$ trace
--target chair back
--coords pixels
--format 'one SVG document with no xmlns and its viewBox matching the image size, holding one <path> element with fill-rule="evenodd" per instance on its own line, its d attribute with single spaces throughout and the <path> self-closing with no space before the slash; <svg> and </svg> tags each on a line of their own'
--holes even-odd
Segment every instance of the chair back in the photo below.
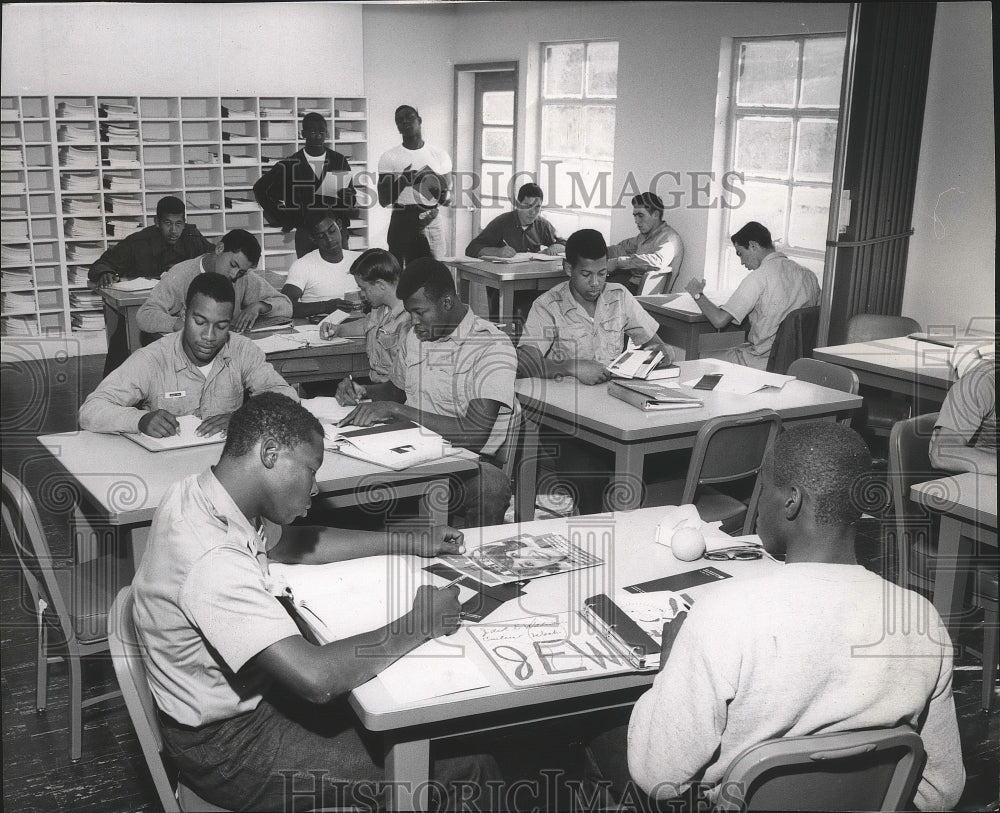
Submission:
<svg viewBox="0 0 1000 813">
<path fill-rule="evenodd" d="M 854 371 L 844 366 L 809 358 L 801 358 L 796 360 L 788 367 L 787 374 L 795 377 L 796 379 L 855 395 L 859 392 L 859 379 Z M 848 413 L 837 419 L 840 424 L 851 425 L 852 415 Z"/>
<path fill-rule="evenodd" d="M 824 811 L 897 811 L 909 809 L 923 768 L 925 754 L 920 736 L 906 725 L 899 727 L 773 739 L 748 748 L 733 761 L 722 780 L 718 810 Z"/>
<path fill-rule="evenodd" d="M 845 344 L 904 336 L 921 330 L 920 324 L 915 320 L 909 317 L 874 314 L 857 314 L 849 319 L 846 328 Z"/>
<path fill-rule="evenodd" d="M 2 474 L 2 520 L 4 528 L 12 543 L 36 611 L 40 613 L 48 608 L 57 620 L 67 641 L 73 641 L 76 636 L 73 622 L 53 567 L 53 560 L 45 533 L 34 501 L 22 483 L 4 468 Z"/>
<path fill-rule="evenodd" d="M 759 474 L 765 453 L 780 430 L 781 418 L 774 410 L 762 409 L 739 415 L 727 415 L 711 419 L 702 426 L 695 439 L 682 498 L 682 504 L 694 504 L 698 486 L 742 480 Z M 743 533 L 751 533 L 755 523 L 760 486 L 759 477 L 748 505 Z"/>
<path fill-rule="evenodd" d="M 785 374 L 791 363 L 798 359 L 811 355 L 816 343 L 820 312 L 819 306 L 809 306 L 794 310 L 787 314 L 779 326 L 768 358 L 767 371 Z"/>
</svg>

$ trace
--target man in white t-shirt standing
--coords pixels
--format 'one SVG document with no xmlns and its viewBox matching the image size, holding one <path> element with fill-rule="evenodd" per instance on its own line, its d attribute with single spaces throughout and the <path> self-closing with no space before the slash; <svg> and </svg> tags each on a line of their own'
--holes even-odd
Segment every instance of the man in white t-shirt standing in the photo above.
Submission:
<svg viewBox="0 0 1000 813">
<path fill-rule="evenodd" d="M 342 233 L 336 216 L 331 210 L 321 211 L 310 210 L 305 216 L 305 227 L 318 248 L 293 262 L 281 292 L 291 300 L 294 317 L 307 317 L 340 309 L 349 311 L 354 305 L 345 299 L 345 294 L 359 290 L 355 280 L 350 273 L 350 268 L 360 252 L 343 250 Z"/>
<path fill-rule="evenodd" d="M 387 240 L 389 250 L 404 268 L 408 261 L 422 257 L 442 258 L 446 253 L 443 231 L 439 218 L 439 205 L 448 205 L 449 182 L 447 177 L 452 171 L 452 161 L 447 152 L 424 142 L 421 131 L 422 120 L 415 107 L 402 105 L 395 110 L 395 122 L 403 143 L 385 152 L 379 160 L 378 195 L 380 206 L 393 208 L 388 231 Z"/>
</svg>

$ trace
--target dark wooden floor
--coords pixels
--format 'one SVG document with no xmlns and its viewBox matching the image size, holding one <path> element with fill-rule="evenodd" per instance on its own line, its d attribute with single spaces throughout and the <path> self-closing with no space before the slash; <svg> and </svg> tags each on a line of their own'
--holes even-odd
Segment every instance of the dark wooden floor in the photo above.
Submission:
<svg viewBox="0 0 1000 813">
<path fill-rule="evenodd" d="M 7 539 L 0 548 L 0 651 L 3 742 L 3 808 L 24 813 L 64 810 L 103 813 L 160 809 L 123 701 L 112 700 L 84 711 L 83 757 L 76 765 L 69 761 L 68 673 L 64 663 L 51 665 L 48 709 L 43 714 L 35 711 L 35 645 L 33 616 L 23 594 L 19 567 Z M 80 400 L 99 381 L 104 357 L 58 359 L 41 364 L 3 365 L 0 416 L 3 438 L 3 466 L 20 475 L 33 490 L 54 468 L 34 439 L 38 434 L 74 429 Z M 978 710 L 982 668 L 973 656 L 962 655 L 953 680 L 968 781 L 958 810 L 998 810 L 998 767 L 1000 763 L 1000 700 L 988 716 Z M 576 763 L 570 754 L 532 753 L 532 747 L 521 742 L 503 757 L 504 773 L 517 778 L 522 765 L 545 765 L 573 770 Z M 93 658 L 84 668 L 85 697 L 117 688 L 113 672 L 107 659 Z M 56 559 L 69 560 L 65 510 L 45 510 L 42 515 Z M 865 565 L 880 572 L 882 559 L 878 521 L 868 520 L 859 541 L 859 556 Z M 981 632 L 970 635 L 969 645 L 981 645 Z"/>
</svg>

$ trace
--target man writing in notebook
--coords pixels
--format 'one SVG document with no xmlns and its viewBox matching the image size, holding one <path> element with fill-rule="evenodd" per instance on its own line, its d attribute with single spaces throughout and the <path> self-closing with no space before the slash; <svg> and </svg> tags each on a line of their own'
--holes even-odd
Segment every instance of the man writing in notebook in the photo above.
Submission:
<svg viewBox="0 0 1000 813">
<path fill-rule="evenodd" d="M 289 399 L 271 392 L 251 398 L 233 416 L 221 458 L 215 466 L 177 482 L 164 494 L 150 529 L 150 542 L 133 581 L 135 624 L 147 664 L 150 687 L 159 711 L 164 747 L 186 784 L 205 800 L 228 810 L 385 809 L 388 799 L 380 740 L 363 732 L 347 702 L 348 693 L 427 640 L 455 633 L 459 622 L 458 588 L 417 587 L 409 612 L 387 626 L 321 646 L 308 642 L 277 598 L 282 590 L 270 580 L 268 562 L 322 564 L 372 556 L 455 554 L 464 549 L 461 533 L 443 526 L 394 536 L 291 524 L 308 512 L 324 454 L 322 426 L 309 412 Z M 454 810 L 471 795 L 480 801 L 462 809 L 487 809 L 484 783 L 501 779 L 495 760 L 485 756 L 451 756 L 436 750 L 430 792 L 432 808 Z"/>
<path fill-rule="evenodd" d="M 815 274 L 790 259 L 774 247 L 769 229 L 752 220 L 731 236 L 731 240 L 743 266 L 750 271 L 724 305 L 718 306 L 704 296 L 705 280 L 694 278 L 687 283 L 686 289 L 715 328 L 720 330 L 733 322 L 739 323 L 749 316 L 750 328 L 747 342 L 712 355 L 733 363 L 765 370 L 779 325 L 788 314 L 797 309 L 818 305 L 820 290 Z"/>
<path fill-rule="evenodd" d="M 236 295 L 235 309 L 230 327 L 239 333 L 251 328 L 259 316 L 265 315 L 274 318 L 291 318 L 292 306 L 288 298 L 273 288 L 262 276 L 250 272 L 257 264 L 261 255 L 260 244 L 253 235 L 243 229 L 234 229 L 226 234 L 212 252 L 179 264 L 166 273 L 137 312 L 136 321 L 142 331 L 153 334 L 168 334 L 181 329 L 185 322 L 185 295 L 191 282 L 200 273 L 213 272 L 223 274 L 233 282 Z"/>
<path fill-rule="evenodd" d="M 964 774 L 952 689 L 952 643 L 934 607 L 918 593 L 897 587 L 856 563 L 855 526 L 861 515 L 854 496 L 872 467 L 868 449 L 854 430 L 835 423 L 813 422 L 786 427 L 766 456 L 761 474 L 758 531 L 768 553 L 785 556 L 785 564 L 753 578 L 732 578 L 717 583 L 697 598 L 650 690 L 636 702 L 627 729 L 613 729 L 590 744 L 595 772 L 634 800 L 647 794 L 667 809 L 670 799 L 700 784 L 711 802 L 739 802 L 741 788 L 718 786 L 729 764 L 746 748 L 771 739 L 909 724 L 920 734 L 927 757 L 914 802 L 920 810 L 952 809 L 962 793 Z"/>
<path fill-rule="evenodd" d="M 337 218 L 331 210 L 310 210 L 305 216 L 305 226 L 317 248 L 292 263 L 281 291 L 292 303 L 293 316 L 302 317 L 330 313 L 336 310 L 350 311 L 354 305 L 344 298 L 349 291 L 356 292 L 358 288 L 350 274 L 351 265 L 359 256 L 358 252 L 345 251 L 343 247 L 342 234 Z"/>
<path fill-rule="evenodd" d="M 470 257 L 487 258 L 491 257 L 508 258 L 522 252 L 542 252 L 553 255 L 564 253 L 565 240 L 559 237 L 555 229 L 547 219 L 540 216 L 544 193 L 536 183 L 525 183 L 518 191 L 514 210 L 500 215 L 492 220 L 466 247 L 465 254 Z"/>
<path fill-rule="evenodd" d="M 481 454 L 477 473 L 451 482 L 451 508 L 463 514 L 467 527 L 501 524 L 511 495 L 510 483 L 496 459 L 513 417 L 516 355 L 508 337 L 492 324 L 474 315 L 458 298 L 451 273 L 445 265 L 428 257 L 412 261 L 401 274 L 396 291 L 411 319 L 412 329 L 407 335 L 400 358 L 403 377 L 403 388 L 390 381 L 356 388 L 356 398 L 370 398 L 373 402 L 359 405 L 343 422 L 367 426 L 379 421 L 412 420 L 456 444 Z"/>
<path fill-rule="evenodd" d="M 229 332 L 236 298 L 233 283 L 227 277 L 214 273 L 196 275 L 188 286 L 183 329 L 162 338 L 132 354 L 87 397 L 79 412 L 81 429 L 98 432 L 139 432 L 159 439 L 177 434 L 179 416 L 194 415 L 202 419 L 195 433 L 205 436 L 225 431 L 231 415 L 243 403 L 244 393 L 276 392 L 297 400 L 295 392 L 267 362 L 263 353 L 249 338 Z"/>
</svg>

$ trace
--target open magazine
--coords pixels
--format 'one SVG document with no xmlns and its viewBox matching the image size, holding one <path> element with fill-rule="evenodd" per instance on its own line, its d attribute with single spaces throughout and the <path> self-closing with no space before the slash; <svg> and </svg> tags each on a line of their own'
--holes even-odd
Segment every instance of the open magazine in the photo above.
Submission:
<svg viewBox="0 0 1000 813">
<path fill-rule="evenodd" d="M 465 554 L 445 555 L 438 558 L 451 568 L 488 586 L 510 583 L 556 574 L 597 565 L 603 562 L 601 558 L 585 550 L 560 534 L 547 533 L 543 534 L 521 534 L 485 544 Z"/>
</svg>

